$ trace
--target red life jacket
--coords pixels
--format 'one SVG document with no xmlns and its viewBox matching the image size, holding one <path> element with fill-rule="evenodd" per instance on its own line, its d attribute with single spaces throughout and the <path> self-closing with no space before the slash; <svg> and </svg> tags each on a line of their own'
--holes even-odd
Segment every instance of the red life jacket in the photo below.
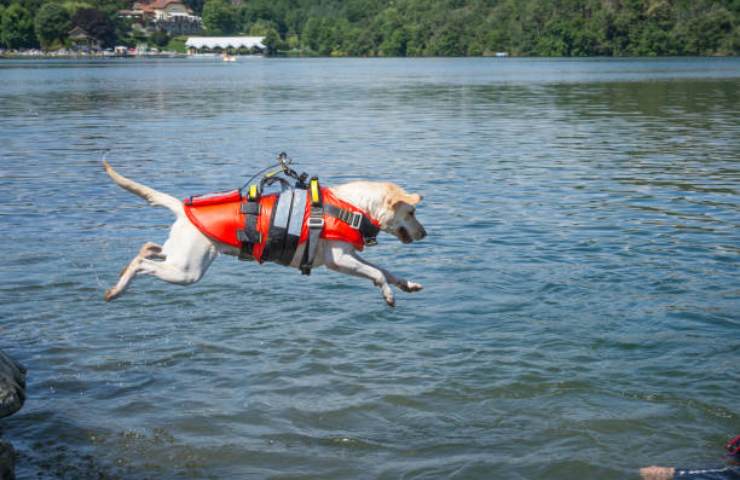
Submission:
<svg viewBox="0 0 740 480">
<path fill-rule="evenodd" d="M 184 210 L 189 220 L 204 234 L 212 240 L 241 249 L 243 245 L 239 232 L 244 230 L 247 215 L 243 213 L 247 198 L 242 196 L 239 190 L 228 192 L 192 197 L 184 200 Z M 365 216 L 374 226 L 379 229 L 379 222 L 360 209 L 334 195 L 331 189 L 322 186 L 321 193 L 324 209 L 324 226 L 320 237 L 329 240 L 336 240 L 350 243 L 361 252 L 366 244 L 361 231 L 347 222 L 326 212 L 334 207 L 350 214 Z M 251 249 L 251 256 L 258 262 L 263 262 L 263 255 L 270 239 L 270 228 L 279 193 L 262 195 L 259 199 L 259 212 L 256 229 L 259 234 L 259 242 L 255 242 Z M 307 196 L 300 230 L 299 245 L 305 243 L 309 235 L 308 222 L 311 208 L 310 193 L 305 191 Z M 296 195 L 303 194 L 304 190 L 296 190 Z"/>
</svg>

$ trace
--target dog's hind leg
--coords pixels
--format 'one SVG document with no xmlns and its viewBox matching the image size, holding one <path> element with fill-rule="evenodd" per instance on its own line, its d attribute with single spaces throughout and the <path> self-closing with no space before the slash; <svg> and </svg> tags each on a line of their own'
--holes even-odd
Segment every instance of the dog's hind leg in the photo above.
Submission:
<svg viewBox="0 0 740 480">
<path fill-rule="evenodd" d="M 162 262 L 155 261 L 148 259 L 141 259 L 137 273 L 152 275 L 166 282 L 179 285 L 189 285 L 198 282 L 203 276 L 205 271 L 199 270 L 194 270 L 186 269 L 166 261 Z"/>
<path fill-rule="evenodd" d="M 116 285 L 105 292 L 104 299 L 109 302 L 122 294 L 136 275 L 141 264 L 142 260 L 152 258 L 165 258 L 161 253 L 163 247 L 152 242 L 146 242 L 141 248 L 136 257 L 129 262 L 123 269 L 120 274 Z"/>
<path fill-rule="evenodd" d="M 120 296 L 128 287 L 133 279 L 140 274 L 152 275 L 166 282 L 181 285 L 193 284 L 201 279 L 212 262 L 218 256 L 218 250 L 207 238 L 185 219 L 178 219 L 172 227 L 169 238 L 162 247 L 149 241 L 143 245 L 138 254 L 123 271 L 116 285 L 105 293 L 104 300 L 110 301 Z"/>
<path fill-rule="evenodd" d="M 151 275 L 169 283 L 181 285 L 189 285 L 195 283 L 201 279 L 205 273 L 205 269 L 201 268 L 186 268 L 167 261 L 155 261 L 150 258 L 163 258 L 164 256 L 158 253 L 151 253 L 148 258 L 140 254 L 135 257 L 123 271 L 118 281 L 114 287 L 106 291 L 104 298 L 106 301 L 110 301 L 120 296 L 126 290 L 133 279 L 137 276 L 141 274 Z M 210 262 L 200 264 L 207 267 Z"/>
</svg>

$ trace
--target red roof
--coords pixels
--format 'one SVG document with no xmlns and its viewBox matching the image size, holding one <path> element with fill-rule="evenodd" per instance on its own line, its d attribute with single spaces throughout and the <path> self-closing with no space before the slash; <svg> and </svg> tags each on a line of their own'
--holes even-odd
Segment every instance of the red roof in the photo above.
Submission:
<svg viewBox="0 0 740 480">
<path fill-rule="evenodd" d="M 149 2 L 136 2 L 133 8 L 136 10 L 140 10 L 148 13 L 152 13 L 156 10 L 160 10 L 164 9 L 169 5 L 174 3 L 182 5 L 187 9 L 185 10 L 192 11 L 180 0 L 154 0 Z"/>
</svg>

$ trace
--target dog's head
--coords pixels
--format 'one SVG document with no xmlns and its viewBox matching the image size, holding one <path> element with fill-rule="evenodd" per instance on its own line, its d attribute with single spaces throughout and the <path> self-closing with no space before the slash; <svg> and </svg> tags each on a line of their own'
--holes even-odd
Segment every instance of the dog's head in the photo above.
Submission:
<svg viewBox="0 0 740 480">
<path fill-rule="evenodd" d="M 383 229 L 397 237 L 404 243 L 409 243 L 423 239 L 428 234 L 416 216 L 416 207 L 424 197 L 416 193 L 411 194 L 407 193 L 401 188 L 395 185 L 390 185 L 386 201 L 385 209 L 386 213 L 383 225 Z"/>
</svg>

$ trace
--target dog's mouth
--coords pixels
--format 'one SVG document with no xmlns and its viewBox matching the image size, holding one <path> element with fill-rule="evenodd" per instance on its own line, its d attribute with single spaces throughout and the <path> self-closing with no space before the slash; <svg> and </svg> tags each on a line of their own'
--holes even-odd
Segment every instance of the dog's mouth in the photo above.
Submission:
<svg viewBox="0 0 740 480">
<path fill-rule="evenodd" d="M 413 239 L 405 227 L 400 227 L 398 231 L 398 235 L 403 244 L 413 243 Z"/>
</svg>

